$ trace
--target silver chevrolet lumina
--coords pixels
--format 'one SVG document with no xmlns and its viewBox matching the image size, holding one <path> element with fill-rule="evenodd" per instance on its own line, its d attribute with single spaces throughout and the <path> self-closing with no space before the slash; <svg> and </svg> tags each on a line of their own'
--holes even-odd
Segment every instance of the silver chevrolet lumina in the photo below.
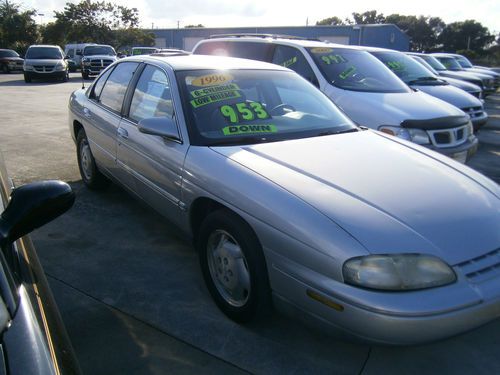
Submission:
<svg viewBox="0 0 500 375">
<path fill-rule="evenodd" d="M 198 55 L 194 56 L 140 56 L 120 60 L 105 70 L 91 86 L 71 94 L 69 124 L 76 147 L 82 179 L 89 188 L 102 188 L 111 178 L 145 201 L 194 239 L 206 284 L 217 306 L 232 319 L 242 323 L 266 314 L 274 304 L 369 341 L 393 344 L 411 344 L 439 339 L 477 327 L 500 316 L 500 187 L 492 181 L 443 155 L 395 137 L 355 126 L 324 94 L 298 75 L 285 68 L 255 61 Z"/>
</svg>

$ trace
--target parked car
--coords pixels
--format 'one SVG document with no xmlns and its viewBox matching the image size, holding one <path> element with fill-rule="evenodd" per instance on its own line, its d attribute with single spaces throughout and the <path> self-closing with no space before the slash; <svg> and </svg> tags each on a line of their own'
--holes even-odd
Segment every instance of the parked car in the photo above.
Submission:
<svg viewBox="0 0 500 375">
<path fill-rule="evenodd" d="M 3 73 L 7 74 L 13 71 L 23 71 L 23 65 L 24 59 L 20 57 L 16 51 L 9 49 L 0 49 L 0 69 Z"/>
<path fill-rule="evenodd" d="M 155 53 L 159 51 L 159 49 L 155 47 L 132 47 L 131 51 L 131 55 L 133 56 L 140 55 L 149 55 Z"/>
<path fill-rule="evenodd" d="M 440 79 L 431 72 L 408 56 L 401 52 L 387 49 L 372 47 L 359 47 L 369 52 L 380 60 L 400 78 L 404 82 L 412 88 L 417 89 L 451 104 L 460 109 L 469 115 L 475 130 L 477 130 L 487 122 L 488 116 L 484 109 L 483 104 L 479 99 L 455 87 Z"/>
<path fill-rule="evenodd" d="M 458 62 L 454 57 L 447 54 L 441 53 L 432 53 L 431 55 L 434 57 L 446 67 L 446 69 L 451 71 L 456 72 L 471 74 L 481 79 L 483 83 L 483 87 L 484 95 L 486 96 L 495 92 L 496 91 L 495 84 L 495 77 L 491 74 L 485 72 L 481 72 L 469 70 L 464 69 Z"/>
<path fill-rule="evenodd" d="M 494 77 L 494 85 L 497 90 L 500 85 L 500 73 L 494 71 L 487 67 L 481 66 L 474 66 L 464 55 L 450 53 L 449 55 L 456 59 L 460 66 L 467 71 L 481 73 L 485 73 Z"/>
<path fill-rule="evenodd" d="M 289 306 L 305 316 L 371 341 L 395 344 L 409 344 L 435 340 L 469 330 L 500 316 L 500 186 L 482 175 L 438 153 L 378 131 L 358 127 L 325 96 L 310 83 L 287 68 L 255 61 L 211 56 L 190 55 L 169 57 L 155 56 L 130 57 L 112 64 L 88 88 L 75 91 L 69 99 L 69 128 L 76 145 L 78 164 L 84 184 L 91 189 L 103 188 L 112 179 L 156 209 L 195 241 L 204 279 L 217 306 L 230 318 L 240 323 L 264 316 L 273 307 Z"/>
<path fill-rule="evenodd" d="M 95 43 L 73 43 L 71 44 L 67 44 L 64 49 L 64 53 L 69 57 L 70 61 L 73 61 L 73 64 L 70 64 L 70 71 L 75 71 L 82 68 L 81 61 L 83 53 L 83 49 L 87 46 L 91 45 L 95 45 Z"/>
<path fill-rule="evenodd" d="M 66 82 L 69 78 L 67 58 L 65 57 L 64 53 L 60 47 L 55 45 L 31 45 L 26 52 L 23 69 L 24 71 L 24 79 L 26 83 L 30 83 L 34 79 L 57 79 Z"/>
<path fill-rule="evenodd" d="M 58 181 L 50 181 L 36 182 L 14 188 L 7 174 L 2 156 L 0 154 L 0 242 L 2 253 L 0 257 L 0 318 L 1 346 L 0 357 L 2 374 L 44 374 L 51 375 L 80 373 L 73 350 L 33 244 L 29 237 L 28 233 L 59 216 L 72 206 L 75 197 L 68 184 Z"/>
<path fill-rule="evenodd" d="M 433 73 L 438 78 L 450 84 L 455 87 L 459 88 L 467 92 L 477 98 L 482 100 L 483 96 L 481 87 L 472 83 L 459 79 L 441 76 L 438 72 L 419 55 L 411 52 L 405 53 L 413 58 L 413 59 Z"/>
<path fill-rule="evenodd" d="M 401 138 L 412 141 L 449 156 L 464 163 L 476 152 L 478 143 L 467 115 L 457 108 L 425 93 L 412 90 L 381 62 L 366 51 L 359 50 L 354 47 L 299 39 L 286 39 L 281 37 L 233 35 L 201 40 L 193 49 L 193 54 L 220 55 L 247 58 L 270 62 L 287 67 L 295 71 L 319 88 L 353 120 L 360 125 L 376 129 Z"/>
<path fill-rule="evenodd" d="M 83 79 L 89 79 L 90 76 L 95 76 L 99 74 L 108 66 L 118 59 L 114 48 L 108 45 L 99 45 L 95 44 L 84 47 L 81 60 L 82 64 L 82 71 L 81 69 Z"/>
</svg>

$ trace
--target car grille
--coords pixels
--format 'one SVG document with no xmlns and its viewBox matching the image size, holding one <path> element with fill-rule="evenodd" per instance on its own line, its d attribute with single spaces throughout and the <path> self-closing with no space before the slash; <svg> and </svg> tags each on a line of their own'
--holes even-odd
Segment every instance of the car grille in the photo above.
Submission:
<svg viewBox="0 0 500 375">
<path fill-rule="evenodd" d="M 490 252 L 486 254 L 464 262 L 458 264 L 457 266 L 462 272 L 469 281 L 475 283 L 480 283 L 490 279 L 496 277 L 500 276 L 500 248 Z"/>
<path fill-rule="evenodd" d="M 468 93 L 479 99 L 481 99 L 481 91 L 468 91 Z"/>
<path fill-rule="evenodd" d="M 54 69 L 55 65 L 34 65 L 33 67 L 36 72 L 52 72 Z"/>
<path fill-rule="evenodd" d="M 448 129 L 432 130 L 427 131 L 432 142 L 434 146 L 442 148 L 445 147 L 451 147 L 459 145 L 465 142 L 470 134 L 469 125 L 465 125 L 460 127 Z"/>
<path fill-rule="evenodd" d="M 472 119 L 483 116 L 484 114 L 483 108 L 480 106 L 476 106 L 478 107 L 469 107 L 461 108 L 461 110 L 468 114 L 470 117 Z"/>
<path fill-rule="evenodd" d="M 92 61 L 91 59 L 91 64 L 90 64 L 92 68 L 103 68 L 108 66 L 114 61 L 110 59 L 93 59 Z"/>
</svg>

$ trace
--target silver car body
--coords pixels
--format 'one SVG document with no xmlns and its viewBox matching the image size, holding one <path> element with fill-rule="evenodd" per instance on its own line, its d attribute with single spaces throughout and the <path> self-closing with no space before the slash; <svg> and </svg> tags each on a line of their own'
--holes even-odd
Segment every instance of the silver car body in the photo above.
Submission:
<svg viewBox="0 0 500 375">
<path fill-rule="evenodd" d="M 114 66 L 130 60 L 159 67 L 168 74 L 178 131 L 178 140 L 171 140 L 138 132 L 136 124 L 119 114 L 111 112 L 86 95 L 93 89 L 75 91 L 70 98 L 69 126 L 72 137 L 83 127 L 99 170 L 148 203 L 189 235 L 195 236 L 194 216 L 200 202 L 211 202 L 231 210 L 248 223 L 262 245 L 275 304 L 299 312 L 326 327 L 333 327 L 372 341 L 396 344 L 408 344 L 438 339 L 471 329 L 498 317 L 500 313 L 500 187 L 486 177 L 444 156 L 412 143 L 372 130 L 259 144 L 224 146 L 197 146 L 192 143 L 175 73 L 203 69 L 240 69 L 289 71 L 274 65 L 247 60 L 202 56 L 160 57 L 139 56 L 118 61 Z M 342 267 L 349 258 L 371 254 L 389 254 L 403 252 L 416 252 L 435 255 L 452 267 L 458 280 L 446 286 L 410 292 L 383 292 L 351 286 L 344 282 Z M 331 301 L 342 309 L 331 308 L 325 300 Z M 310 295 L 321 295 L 323 300 L 313 299 Z"/>
</svg>

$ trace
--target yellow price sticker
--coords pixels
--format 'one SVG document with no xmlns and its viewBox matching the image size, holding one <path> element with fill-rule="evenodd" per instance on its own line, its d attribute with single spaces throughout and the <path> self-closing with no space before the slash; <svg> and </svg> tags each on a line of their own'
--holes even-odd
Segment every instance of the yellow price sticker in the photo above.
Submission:
<svg viewBox="0 0 500 375">
<path fill-rule="evenodd" d="M 311 51 L 312 53 L 317 54 L 329 53 L 333 52 L 333 50 L 332 48 L 322 47 L 315 47 L 317 48 L 312 48 Z"/>
<path fill-rule="evenodd" d="M 221 85 L 234 79 L 233 75 L 222 73 L 218 74 L 210 74 L 195 78 L 191 83 L 192 86 L 201 87 L 203 87 Z"/>
</svg>

